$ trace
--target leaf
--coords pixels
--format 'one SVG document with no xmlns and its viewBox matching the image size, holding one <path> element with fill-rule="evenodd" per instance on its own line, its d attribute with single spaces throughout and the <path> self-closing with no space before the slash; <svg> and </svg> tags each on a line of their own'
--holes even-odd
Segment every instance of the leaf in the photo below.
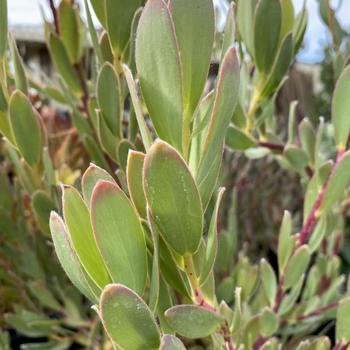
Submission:
<svg viewBox="0 0 350 350">
<path fill-rule="evenodd" d="M 335 140 L 338 148 L 342 150 L 346 148 L 347 141 L 350 133 L 350 100 L 348 97 L 348 93 L 350 90 L 350 66 L 348 66 L 343 72 L 337 82 L 334 92 L 332 102 L 332 121 L 334 129 L 335 135 Z"/>
<path fill-rule="evenodd" d="M 302 147 L 307 154 L 311 162 L 314 163 L 315 159 L 316 134 L 314 129 L 311 123 L 308 118 L 304 118 L 300 124 L 299 125 L 299 132 L 300 140 Z"/>
<path fill-rule="evenodd" d="M 125 173 L 126 171 L 128 158 L 129 152 L 131 152 L 135 147 L 129 140 L 125 139 L 124 139 L 120 141 L 117 147 L 117 157 L 119 164 L 120 169 Z"/>
<path fill-rule="evenodd" d="M 79 20 L 79 15 L 75 6 L 71 2 L 67 0 L 63 0 L 58 7 L 58 14 L 60 29 L 60 37 L 66 49 L 69 59 L 72 64 L 78 63 L 80 58 L 80 43 Z"/>
<path fill-rule="evenodd" d="M 81 97 L 82 93 L 79 76 L 70 62 L 68 54 L 62 41 L 57 35 L 51 33 L 50 35 L 48 44 L 51 57 L 55 67 L 67 85 L 72 91 L 76 96 Z"/>
<path fill-rule="evenodd" d="M 113 135 L 121 137 L 122 106 L 121 97 L 121 91 L 120 82 L 118 76 L 113 67 L 110 63 L 106 62 L 102 67 L 100 71 L 98 76 L 97 87 L 97 97 L 99 106 L 104 120 Z"/>
<path fill-rule="evenodd" d="M 219 188 L 217 196 L 215 206 L 213 210 L 208 232 L 207 244 L 206 245 L 204 260 L 200 275 L 200 282 L 202 286 L 207 280 L 210 274 L 213 270 L 217 254 L 218 246 L 218 234 L 217 229 L 218 213 L 222 198 L 223 194 L 224 194 L 225 190 L 224 188 Z"/>
<path fill-rule="evenodd" d="M 255 8 L 258 0 L 240 0 L 238 4 L 237 15 L 237 22 L 239 33 L 243 40 L 245 45 L 246 45 L 247 49 L 252 57 L 254 54 L 254 30 L 253 32 L 254 24 L 254 18 Z"/>
<path fill-rule="evenodd" d="M 286 35 L 288 33 L 292 31 L 295 21 L 295 17 L 294 8 L 292 0 L 283 0 L 282 2 L 281 0 L 282 10 L 282 17 L 281 32 L 280 39 L 283 39 Z"/>
<path fill-rule="evenodd" d="M 170 0 L 169 5 L 170 10 L 174 24 L 180 55 L 183 71 L 183 90 L 185 117 L 185 124 L 187 120 L 188 128 L 194 112 L 203 93 L 203 90 L 206 82 L 210 64 L 214 41 L 215 27 L 213 0 Z"/>
<path fill-rule="evenodd" d="M 223 60 L 220 68 L 219 75 L 215 92 L 215 98 L 208 130 L 202 149 L 200 164 L 196 176 L 196 182 L 200 185 L 208 174 L 209 170 L 213 164 L 222 148 L 224 143 L 223 135 L 225 135 L 232 116 L 234 112 L 238 100 L 239 86 L 239 64 L 235 48 L 231 48 L 226 54 Z"/>
<path fill-rule="evenodd" d="M 260 324 L 261 332 L 264 336 L 269 337 L 270 337 L 278 330 L 279 324 L 278 318 L 274 312 L 268 308 L 264 308 L 260 320 Z"/>
<path fill-rule="evenodd" d="M 160 331 L 152 314 L 145 302 L 132 290 L 120 284 L 113 284 L 106 287 L 103 292 L 100 301 L 100 314 L 105 328 L 108 334 L 118 347 L 125 349 L 132 350 L 148 349 L 153 350 L 158 349 L 160 344 Z"/>
<path fill-rule="evenodd" d="M 90 0 L 90 2 L 98 19 L 102 25 L 105 29 L 107 28 L 106 17 L 106 8 L 105 1 L 97 0 Z"/>
<path fill-rule="evenodd" d="M 184 345 L 181 341 L 181 340 L 174 336 L 165 334 L 162 338 L 161 341 L 160 350 L 186 350 L 185 346 Z"/>
<path fill-rule="evenodd" d="M 110 279 L 100 252 L 97 247 L 90 221 L 89 211 L 79 193 L 72 187 L 65 187 L 63 190 L 63 196 L 62 203 L 65 223 L 66 223 L 74 249 L 82 265 L 87 273 L 96 284 L 101 289 L 110 282 Z"/>
<path fill-rule="evenodd" d="M 178 305 L 169 309 L 165 312 L 165 316 L 168 322 L 173 329 L 179 334 L 187 338 L 192 339 L 204 338 L 214 333 L 220 326 L 223 321 L 222 317 L 218 314 L 208 310 L 202 306 L 192 305 Z"/>
<path fill-rule="evenodd" d="M 41 158 L 43 145 L 43 139 L 40 121 L 40 117 L 26 96 L 21 91 L 17 90 L 12 94 L 9 103 L 9 110 L 11 129 L 17 146 L 21 154 L 29 165 L 32 166 L 38 164 Z"/>
<path fill-rule="evenodd" d="M 117 146 L 119 139 L 112 133 L 107 124 L 100 111 L 97 111 L 97 132 L 98 138 L 102 148 L 109 156 L 111 158 L 116 161 L 117 157 Z"/>
<path fill-rule="evenodd" d="M 349 326 L 350 318 L 350 298 L 344 298 L 339 304 L 337 312 L 336 333 L 336 335 L 337 343 L 346 344 L 350 343 L 350 330 Z"/>
<path fill-rule="evenodd" d="M 145 195 L 143 189 L 143 168 L 145 156 L 142 152 L 130 151 L 128 156 L 127 169 L 126 176 L 127 174 L 127 179 L 128 187 L 131 199 L 140 216 L 143 218 L 147 218 L 146 209 L 146 200 Z"/>
<path fill-rule="evenodd" d="M 89 5 L 87 0 L 84 0 L 84 7 L 86 15 L 88 27 L 93 47 L 97 56 L 99 65 L 102 65 L 103 61 L 103 58 L 101 48 L 99 44 L 97 32 L 95 28 L 90 9 Z M 102 6 L 104 6 L 104 1 L 103 4 Z M 90 2 L 94 2 L 93 0 Z"/>
<path fill-rule="evenodd" d="M 284 214 L 279 234 L 278 245 L 278 265 L 280 273 L 283 273 L 291 255 L 295 244 L 295 241 L 291 235 L 292 233 L 292 219 L 291 214 L 287 211 L 285 211 Z"/>
<path fill-rule="evenodd" d="M 32 205 L 35 215 L 40 227 L 44 232 L 48 234 L 50 233 L 49 222 L 50 214 L 52 211 L 57 210 L 55 203 L 52 200 L 48 195 L 47 193 L 41 190 L 38 190 L 33 194 L 32 199 Z"/>
<path fill-rule="evenodd" d="M 181 153 L 182 147 L 182 121 L 183 98 L 182 93 L 183 89 L 182 74 L 182 69 L 180 61 L 179 50 L 175 35 L 173 24 L 168 7 L 163 0 L 149 0 L 146 4 L 140 19 L 137 33 L 136 44 L 136 64 L 143 96 L 155 129 L 159 137 L 173 146 Z"/>
<path fill-rule="evenodd" d="M 125 65 L 123 66 L 125 78 L 126 79 L 130 94 L 134 109 L 141 135 L 146 151 L 148 151 L 151 146 L 153 142 L 151 134 L 146 123 L 142 112 L 142 108 L 140 100 L 137 94 L 136 84 L 132 75 L 131 71 L 128 66 Z"/>
<path fill-rule="evenodd" d="M 306 7 L 305 5 L 301 12 L 297 17 L 294 24 L 293 29 L 294 50 L 294 55 L 298 52 L 302 45 L 307 26 L 308 18 L 308 13 Z"/>
<path fill-rule="evenodd" d="M 135 210 L 126 196 L 116 184 L 102 180 L 97 183 L 94 189 L 91 197 L 90 214 L 95 237 L 97 243 L 113 282 L 121 283 L 132 289 L 137 293 L 141 295 L 144 291 L 147 278 L 147 262 L 145 238 L 142 227 L 137 214 Z"/>
<path fill-rule="evenodd" d="M 235 43 L 236 29 L 235 4 L 231 1 L 230 6 L 227 15 L 226 22 L 223 34 L 223 42 L 222 47 L 221 60 L 223 59 L 226 53 L 231 46 Z M 246 1 L 244 2 L 248 2 L 250 1 Z"/>
<path fill-rule="evenodd" d="M 0 61 L 1 63 L 5 55 L 7 47 L 8 29 L 8 21 L 7 4 L 7 0 L 0 0 Z"/>
<path fill-rule="evenodd" d="M 152 215 L 164 239 L 178 254 L 182 255 L 191 254 L 197 251 L 201 240 L 203 223 L 203 215 L 200 197 L 194 180 L 185 162 L 174 148 L 162 141 L 156 141 L 146 155 L 144 166 L 144 192 Z"/>
<path fill-rule="evenodd" d="M 294 254 L 291 258 L 287 266 L 284 278 L 284 284 L 285 290 L 296 285 L 305 272 L 309 264 L 311 255 L 309 249 L 307 245 L 304 245 L 298 248 Z"/>
<path fill-rule="evenodd" d="M 94 164 L 91 163 L 89 167 L 85 172 L 82 178 L 82 183 L 81 183 L 84 200 L 88 208 L 89 207 L 90 207 L 91 198 L 94 187 L 95 187 L 99 180 L 103 180 L 108 181 L 112 183 L 116 183 L 115 182 L 113 178 L 108 172 Z"/>
<path fill-rule="evenodd" d="M 226 145 L 232 149 L 233 150 L 244 151 L 249 148 L 256 147 L 257 145 L 256 141 L 244 132 L 238 128 L 234 126 L 230 126 L 227 131 L 226 136 Z"/>
<path fill-rule="evenodd" d="M 270 70 L 274 61 L 277 52 L 282 23 L 282 11 L 281 2 L 278 0 L 260 0 L 257 5 L 255 13 L 254 30 L 254 55 L 257 68 L 261 74 L 267 74 Z"/>
<path fill-rule="evenodd" d="M 296 146 L 292 145 L 287 145 L 284 150 L 284 155 L 292 167 L 293 167 L 298 170 L 302 170 L 303 169 L 307 166 L 309 161 L 308 156 L 304 150 Z"/>
<path fill-rule="evenodd" d="M 346 189 L 350 182 L 350 151 L 343 154 L 331 172 L 329 182 L 325 189 L 324 196 L 319 211 L 319 215 L 324 212 L 329 211 L 336 202 L 341 199 Z"/>
<path fill-rule="evenodd" d="M 261 279 L 263 287 L 270 304 L 271 305 L 275 302 L 275 298 L 277 293 L 277 280 L 276 275 L 270 264 L 264 259 L 262 259 L 260 266 L 261 275 Z"/>
<path fill-rule="evenodd" d="M 288 33 L 283 39 L 277 54 L 275 61 L 269 74 L 261 95 L 264 96 L 268 96 L 274 92 L 280 85 L 281 82 L 288 71 L 291 62 L 293 57 L 293 38 L 292 33 Z"/>
<path fill-rule="evenodd" d="M 68 234 L 64 223 L 57 213 L 52 212 L 50 218 L 50 228 L 55 249 L 58 258 L 65 272 L 71 281 L 79 290 L 83 294 L 92 302 L 97 302 L 98 298 L 92 291 L 88 283 L 75 251 L 73 248 L 72 243 Z"/>
<path fill-rule="evenodd" d="M 116 57 L 121 56 L 123 53 L 129 41 L 132 21 L 135 13 L 137 9 L 141 6 L 142 2 L 141 0 L 129 0 L 126 2 L 123 0 L 105 0 L 107 30 L 112 48 Z"/>
<path fill-rule="evenodd" d="M 18 51 L 18 49 L 15 41 L 11 34 L 9 37 L 11 53 L 13 63 L 14 67 L 14 71 L 15 75 L 14 74 L 16 88 L 21 91 L 26 95 L 28 94 L 28 82 L 24 67 L 23 61 Z"/>
</svg>

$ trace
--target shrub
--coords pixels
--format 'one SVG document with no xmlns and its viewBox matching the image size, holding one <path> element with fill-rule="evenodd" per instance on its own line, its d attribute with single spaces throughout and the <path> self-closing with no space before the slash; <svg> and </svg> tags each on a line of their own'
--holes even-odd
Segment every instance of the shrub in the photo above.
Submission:
<svg viewBox="0 0 350 350">
<path fill-rule="evenodd" d="M 281 349 L 331 349 L 332 343 L 321 328 L 336 318 L 335 350 L 346 349 L 350 342 L 349 324 L 350 306 L 346 277 L 341 272 L 341 253 L 349 198 L 347 188 L 350 182 L 349 111 L 350 72 L 346 59 L 332 98 L 332 120 L 314 125 L 306 118 L 300 121 L 296 117 L 296 103 L 291 103 L 287 131 L 278 131 L 274 107 L 275 98 L 302 43 L 307 21 L 306 8 L 296 17 L 290 0 L 239 0 L 237 8 L 231 3 L 223 35 L 216 34 L 213 0 L 179 0 L 85 1 L 87 28 L 74 1 L 62 0 L 57 8 L 51 3 L 54 22 L 45 22 L 45 34 L 52 61 L 58 74 L 55 82 L 38 82 L 28 74 L 13 39 L 7 35 L 6 0 L 1 0 L 0 50 L 1 72 L 0 109 L 0 129 L 4 137 L 0 230 L 9 247 L 4 249 L 4 263 L 14 264 L 14 274 L 31 294 L 28 300 L 18 294 L 19 306 L 6 316 L 6 323 L 28 337 L 47 337 L 46 348 L 65 349 L 75 343 L 86 347 L 126 349 Z M 274 158 L 282 168 L 299 175 L 304 194 L 303 217 L 300 227 L 290 212 L 285 212 L 278 236 L 278 244 L 271 243 L 269 247 L 277 259 L 262 258 L 257 264 L 248 254 L 237 225 L 236 209 L 240 204 L 235 190 L 230 194 L 225 229 L 218 230 L 218 221 L 224 190 L 220 185 L 220 174 L 226 169 L 224 149 L 245 154 L 251 161 L 264 157 Z M 55 143 L 33 97 L 33 91 L 69 110 L 72 128 L 63 133 L 63 144 Z M 80 301 L 75 290 L 71 290 L 51 254 L 51 238 L 59 262 L 71 282 L 85 298 Z M 215 58 L 220 66 L 214 85 L 207 83 L 210 65 Z M 106 334 L 98 338 L 97 318 L 84 307 L 85 303 L 92 305 L 103 325 Z M 5 272 L 6 288 L 11 291 L 19 282 Z M 100 35 L 92 22 L 91 5 L 103 28 Z M 24 254 L 24 263 L 17 264 L 17 254 Z M 10 183 L 7 168 L 14 169 Z M 0 341 L 8 342 L 5 332 Z"/>
</svg>

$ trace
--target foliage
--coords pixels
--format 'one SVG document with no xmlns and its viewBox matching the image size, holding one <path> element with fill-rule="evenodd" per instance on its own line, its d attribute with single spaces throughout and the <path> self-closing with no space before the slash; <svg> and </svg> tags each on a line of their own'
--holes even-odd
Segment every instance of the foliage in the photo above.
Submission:
<svg viewBox="0 0 350 350">
<path fill-rule="evenodd" d="M 296 120 L 296 103 L 291 104 L 287 130 L 279 131 L 276 125 L 275 98 L 288 75 L 288 70 L 302 44 L 307 21 L 306 7 L 297 16 L 290 0 L 241 0 L 230 6 L 224 31 L 221 35 L 215 32 L 215 12 L 212 0 L 85 1 L 87 27 L 74 1 L 62 0 L 57 8 L 51 3 L 53 22 L 45 21 L 45 35 L 57 78 L 38 82 L 24 65 L 14 41 L 7 33 L 6 0 L 0 0 L 0 129 L 3 136 L 1 171 L 0 234 L 5 243 L 1 250 L 2 299 L 6 300 L 6 326 L 35 340 L 24 348 L 67 349 L 75 345 L 95 349 L 281 349 L 331 349 L 344 350 L 350 345 L 348 279 L 341 271 L 345 221 L 349 206 L 348 186 L 350 182 L 349 121 L 349 100 L 350 68 L 344 63 L 332 99 L 332 120 L 314 125 L 307 119 Z M 284 170 L 299 176 L 304 195 L 302 218 L 285 211 L 276 242 L 271 240 L 269 247 L 275 260 L 267 256 L 259 261 L 249 253 L 238 226 L 237 207 L 241 205 L 237 187 L 224 199 L 223 179 L 230 176 L 227 166 L 228 152 L 242 153 L 252 163 L 261 158 L 273 159 Z M 43 118 L 44 107 L 33 94 L 41 101 L 47 99 L 68 110 L 72 125 L 60 132 Z M 329 340 L 322 328 L 336 319 L 336 336 Z M 219 69 L 215 82 L 208 76 L 212 59 L 218 59 Z M 102 25 L 102 32 L 97 31 L 92 20 L 92 9 Z M 8 347 L 8 333 L 1 332 L 0 341 Z M 220 214 L 222 200 L 225 205 L 225 215 Z M 62 268 L 75 288 L 67 282 Z M 330 147 L 324 147 L 325 134 Z M 98 318 L 106 331 L 100 331 Z"/>
</svg>

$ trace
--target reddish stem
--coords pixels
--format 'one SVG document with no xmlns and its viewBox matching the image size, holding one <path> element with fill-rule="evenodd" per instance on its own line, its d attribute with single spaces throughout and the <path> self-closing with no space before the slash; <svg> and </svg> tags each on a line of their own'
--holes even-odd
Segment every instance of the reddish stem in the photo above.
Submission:
<svg viewBox="0 0 350 350">
<path fill-rule="evenodd" d="M 60 35 L 60 29 L 58 16 L 56 6 L 55 8 L 54 1 L 52 0 L 47 0 L 49 1 L 49 5 L 51 10 L 54 22 L 56 34 Z"/>
<path fill-rule="evenodd" d="M 266 142 L 260 141 L 258 144 L 259 146 L 267 148 L 271 150 L 276 151 L 283 152 L 285 147 L 285 145 L 281 144 L 277 144 Z"/>
<path fill-rule="evenodd" d="M 318 213 L 321 206 L 323 202 L 324 196 L 328 188 L 331 179 L 334 173 L 342 158 L 344 151 L 338 151 L 335 163 L 334 164 L 323 185 L 321 190 L 318 195 L 310 213 L 307 219 L 300 232 L 298 241 L 296 249 L 297 248 L 306 243 L 311 235 L 318 220 Z"/>
<path fill-rule="evenodd" d="M 314 317 L 320 316 L 321 314 L 337 307 L 338 307 L 339 303 L 340 302 L 334 302 L 334 303 L 327 305 L 305 315 L 301 315 L 297 317 L 298 321 L 302 321 L 309 318 Z"/>
</svg>

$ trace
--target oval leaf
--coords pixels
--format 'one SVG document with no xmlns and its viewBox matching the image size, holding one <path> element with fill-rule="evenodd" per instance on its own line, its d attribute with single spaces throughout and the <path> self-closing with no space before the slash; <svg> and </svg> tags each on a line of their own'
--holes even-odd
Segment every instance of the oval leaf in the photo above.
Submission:
<svg viewBox="0 0 350 350">
<path fill-rule="evenodd" d="M 121 348 L 130 350 L 151 349 L 158 349 L 160 344 L 160 331 L 152 314 L 148 307 L 145 303 L 135 292 L 128 288 L 119 284 L 114 284 L 106 287 L 103 292 L 100 301 L 100 313 L 105 329 L 113 341 Z"/>
<path fill-rule="evenodd" d="M 350 85 L 350 65 L 344 71 L 337 82 L 333 97 L 332 104 L 332 121 L 334 128 L 335 134 L 335 138 L 338 148 L 345 149 L 346 145 L 350 132 L 350 101 L 349 97 Z"/>
<path fill-rule="evenodd" d="M 223 321 L 222 317 L 218 314 L 211 311 L 203 307 L 194 305 L 180 305 L 172 307 L 165 312 L 165 316 L 170 326 L 179 334 L 187 338 L 193 339 L 204 338 L 212 334 L 219 328 L 222 321 Z"/>
<path fill-rule="evenodd" d="M 9 104 L 10 122 L 13 135 L 18 148 L 23 157 L 30 166 L 34 166 L 40 161 L 43 147 L 43 140 L 40 121 L 40 117 L 31 104 L 27 97 L 21 92 L 17 90 L 11 96 Z"/>
<path fill-rule="evenodd" d="M 115 184 L 105 181 L 99 181 L 92 193 L 90 210 L 91 220 L 96 240 L 108 270 L 113 281 L 121 283 L 134 290 L 139 294 L 143 293 L 145 287 L 147 276 L 147 264 L 146 247 L 144 235 L 142 227 L 136 212 L 129 200 L 119 187 Z"/>
<path fill-rule="evenodd" d="M 174 25 L 171 18 L 167 4 L 162 0 L 149 0 L 144 9 L 139 22 L 136 41 L 136 63 L 143 95 L 149 113 L 158 136 L 173 146 L 180 151 L 182 150 L 182 111 L 183 105 L 182 88 L 182 70 L 180 62 L 179 50 L 174 31 Z"/>
<path fill-rule="evenodd" d="M 186 350 L 186 349 L 183 343 L 176 337 L 172 335 L 164 335 L 162 338 L 160 348 L 160 350 Z"/>
<path fill-rule="evenodd" d="M 197 251 L 201 239 L 203 223 L 203 216 L 201 203 L 199 193 L 194 180 L 186 164 L 177 151 L 169 145 L 161 141 L 157 141 L 151 148 L 147 154 L 145 159 L 144 170 L 144 189 L 147 201 L 152 215 L 162 235 L 166 241 L 178 254 L 182 255 L 191 254 Z"/>
<path fill-rule="evenodd" d="M 101 255 L 97 247 L 90 221 L 88 209 L 78 191 L 71 187 L 63 188 L 63 208 L 64 218 L 75 250 L 81 263 L 90 277 L 101 289 L 110 282 L 110 279 Z"/>
</svg>

